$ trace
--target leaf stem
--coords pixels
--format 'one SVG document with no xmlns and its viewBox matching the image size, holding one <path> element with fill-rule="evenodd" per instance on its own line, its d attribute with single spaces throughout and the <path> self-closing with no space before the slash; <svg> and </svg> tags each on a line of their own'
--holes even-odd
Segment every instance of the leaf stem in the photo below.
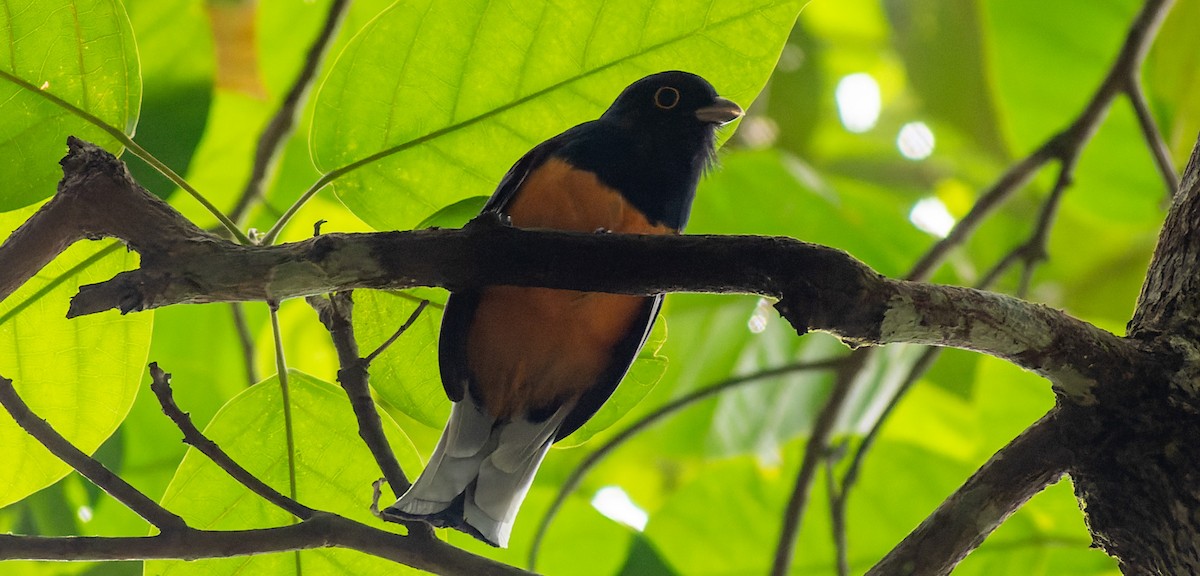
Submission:
<svg viewBox="0 0 1200 576">
<path fill-rule="evenodd" d="M 289 484 L 289 495 L 292 501 L 297 500 L 297 491 L 294 430 L 290 401 L 290 391 L 288 373 L 284 352 L 278 315 L 278 302 L 272 300 L 269 304 L 272 329 L 274 340 L 276 365 L 283 405 Z M 302 573 L 301 561 L 299 551 L 294 551 L 293 556 L 297 575 Z M 289 518 L 291 524 L 296 523 L 296 517 Z"/>
</svg>

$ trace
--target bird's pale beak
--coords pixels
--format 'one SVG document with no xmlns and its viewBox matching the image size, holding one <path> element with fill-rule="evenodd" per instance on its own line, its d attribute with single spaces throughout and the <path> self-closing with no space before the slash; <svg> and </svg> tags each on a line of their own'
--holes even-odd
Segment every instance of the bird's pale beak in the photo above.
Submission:
<svg viewBox="0 0 1200 576">
<path fill-rule="evenodd" d="M 722 125 L 728 123 L 742 116 L 744 112 L 741 107 L 732 101 L 722 97 L 716 97 L 713 104 L 701 108 L 695 111 L 695 116 L 702 121 Z"/>
</svg>

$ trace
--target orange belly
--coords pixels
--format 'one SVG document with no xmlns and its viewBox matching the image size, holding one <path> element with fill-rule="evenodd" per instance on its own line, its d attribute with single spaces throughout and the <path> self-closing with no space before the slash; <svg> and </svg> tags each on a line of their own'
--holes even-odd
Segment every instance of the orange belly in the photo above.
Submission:
<svg viewBox="0 0 1200 576">
<path fill-rule="evenodd" d="M 478 383 L 484 405 L 497 418 L 508 418 L 572 400 L 593 386 L 613 361 L 613 349 L 634 330 L 639 337 L 644 327 L 647 297 L 550 289 L 500 286 L 483 289 L 467 337 L 468 367 Z M 648 222 L 640 212 L 632 208 L 619 193 L 602 185 L 591 173 L 578 170 L 561 160 L 551 159 L 526 180 L 506 211 L 515 226 L 591 232 L 602 229 L 615 232 L 651 234 L 675 234 L 672 228 Z"/>
</svg>

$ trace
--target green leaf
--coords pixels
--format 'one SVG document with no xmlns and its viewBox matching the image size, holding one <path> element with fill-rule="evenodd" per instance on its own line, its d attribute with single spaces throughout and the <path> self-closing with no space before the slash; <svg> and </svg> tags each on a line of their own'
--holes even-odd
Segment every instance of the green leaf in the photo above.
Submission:
<svg viewBox="0 0 1200 576">
<path fill-rule="evenodd" d="M 705 76 L 724 95 L 747 106 L 762 87 L 803 2 L 796 0 L 734 0 L 645 3 L 639 0 L 612 2 L 533 2 L 500 5 L 480 0 L 450 3 L 416 0 L 397 3 L 366 27 L 342 53 L 318 95 L 311 140 L 316 166 L 326 173 L 364 164 L 336 180 L 337 195 L 368 224 L 383 229 L 410 228 L 442 207 L 470 196 L 488 195 L 510 165 L 535 144 L 577 123 L 596 118 L 622 88 L 642 75 L 667 69 L 685 69 Z"/>
<path fill-rule="evenodd" d="M 357 424 L 344 393 L 336 386 L 295 370 L 289 373 L 289 392 L 295 446 L 296 498 L 305 505 L 329 511 L 372 525 L 384 526 L 370 514 L 371 483 L 381 475 L 357 432 Z M 283 400 L 279 380 L 275 376 L 243 392 L 225 405 L 205 430 L 205 434 L 250 472 L 284 494 L 289 494 L 289 470 Z M 203 529 L 244 529 L 285 525 L 293 521 L 290 515 L 249 492 L 196 450 L 190 448 L 162 499 L 162 504 L 185 518 L 191 526 Z M 298 553 L 269 555 L 198 562 L 164 561 L 146 562 L 145 574 L 247 574 L 279 575 L 306 574 L 408 574 L 416 571 L 377 558 L 344 550 L 315 550 Z M 402 467 L 413 476 L 420 467 L 419 457 L 403 432 L 384 414 L 384 427 Z"/>
<path fill-rule="evenodd" d="M 0 51 L 0 192 L 0 212 L 22 207 L 51 195 L 61 174 L 57 161 L 65 152 L 66 137 L 72 134 L 118 152 L 120 148 L 116 141 L 99 128 L 45 97 L 48 93 L 88 113 L 116 129 L 132 135 L 137 122 L 141 92 L 141 77 L 133 34 L 122 4 L 117 0 L 8 0 L 0 12 L 0 44 L 8 48 Z"/>
<path fill-rule="evenodd" d="M 1006 2 L 986 2 L 983 8 L 987 45 L 985 49 L 994 56 L 994 70 L 999 109 L 1005 122 L 1011 149 L 1018 155 L 1024 154 L 1073 119 L 1099 85 L 1120 48 L 1125 30 L 1141 3 L 1136 0 L 1120 0 L 1099 4 L 1085 0 L 1067 0 L 1049 3 L 1036 0 L 1014 0 Z M 1055 81 L 1037 81 L 1038 78 L 1051 78 Z"/>
<path fill-rule="evenodd" d="M 147 357 L 153 313 L 141 313 L 122 316 L 114 311 L 69 320 L 64 317 L 68 301 L 82 285 L 104 281 L 137 265 L 137 256 L 112 243 L 81 242 L 72 246 L 0 304 L 0 374 L 14 381 L 17 391 L 36 414 L 50 422 L 55 429 L 87 454 L 93 452 L 121 424 L 136 396 Z M 0 507 L 16 501 L 59 480 L 71 470 L 15 424 L 7 412 L 0 412 L 0 459 L 6 463 L 0 471 Z M 0 230 L 11 230 L 32 213 L 31 209 L 0 215 Z"/>
<path fill-rule="evenodd" d="M 445 207 L 428 217 L 416 226 L 417 230 L 434 227 L 447 228 L 461 228 L 473 218 L 480 213 L 488 198 L 484 196 L 474 196 L 459 201 Z"/>
</svg>

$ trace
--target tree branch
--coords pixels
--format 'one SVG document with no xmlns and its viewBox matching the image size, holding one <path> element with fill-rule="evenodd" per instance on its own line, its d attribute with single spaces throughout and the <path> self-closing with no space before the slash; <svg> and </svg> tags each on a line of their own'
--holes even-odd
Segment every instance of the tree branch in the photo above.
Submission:
<svg viewBox="0 0 1200 576">
<path fill-rule="evenodd" d="M 1055 409 L 999 451 L 895 548 L 868 572 L 867 576 L 902 576 L 913 575 L 930 576 L 947 574 L 988 535 L 1030 498 L 1060 478 L 1070 463 L 1071 455 L 1059 435 Z"/>
<path fill-rule="evenodd" d="M 163 370 L 153 361 L 149 366 L 152 379 L 151 389 L 156 396 L 164 413 L 172 420 L 184 435 L 183 442 L 197 449 L 236 481 L 274 505 L 303 520 L 310 518 L 317 512 L 284 495 L 263 482 L 237 463 L 214 442 L 203 434 L 193 423 L 188 413 L 183 412 L 175 402 L 170 383 L 171 375 Z"/>
<path fill-rule="evenodd" d="M 17 423 L 22 428 L 54 455 L 74 469 L 90 481 L 164 533 L 176 532 L 187 527 L 185 521 L 177 515 L 167 510 L 143 494 L 97 461 L 81 451 L 60 434 L 45 420 L 37 416 L 19 396 L 11 380 L 0 376 L 0 402 Z"/>
<path fill-rule="evenodd" d="M 247 387 L 258 383 L 259 379 L 255 365 L 255 347 L 254 338 L 250 331 L 249 325 L 243 308 L 243 304 L 239 302 L 229 303 L 234 326 L 242 352 L 243 359 L 247 380 Z"/>
<path fill-rule="evenodd" d="M 1057 159 L 1065 165 L 1074 161 L 1099 128 L 1114 99 L 1132 83 L 1137 83 L 1146 54 L 1174 0 L 1147 0 L 1129 28 L 1125 41 L 1105 78 L 1089 100 L 1083 111 L 1070 125 L 1048 139 L 1028 156 L 1007 170 L 996 183 L 983 194 L 964 218 L 917 263 L 906 278 L 912 280 L 925 279 L 930 275 L 950 248 L 959 244 L 1005 199 L 1028 182 L 1040 167 L 1051 160 Z"/>
<path fill-rule="evenodd" d="M 1151 152 L 1158 170 L 1166 186 L 1169 200 L 1179 191 L 1179 178 L 1173 163 L 1168 146 L 1150 110 L 1144 90 L 1138 78 L 1131 78 L 1125 90 L 1138 121 L 1147 145 Z"/>
<path fill-rule="evenodd" d="M 271 301 L 361 287 L 395 289 L 422 285 L 461 290 L 492 284 L 503 284 L 641 294 L 678 291 L 755 293 L 781 299 L 776 307 L 800 334 L 810 329 L 828 331 L 855 345 L 909 342 L 971 349 L 1003 358 L 1049 378 L 1057 390 L 1077 402 L 1090 402 L 1089 391 L 1096 380 L 1128 367 L 1141 348 L 1058 311 L 1005 296 L 966 288 L 886 279 L 842 251 L 780 237 L 726 236 L 645 236 L 520 230 L 483 217 L 462 230 L 430 230 L 365 234 L 331 234 L 280 246 L 240 246 L 204 233 L 133 183 L 119 161 L 97 147 L 72 139 L 66 183 L 55 201 L 80 206 L 97 201 L 92 209 L 80 210 L 74 224 L 95 234 L 119 236 L 142 255 L 141 268 L 80 289 L 67 314 L 72 317 L 113 308 L 126 312 L 186 302 L 258 300 Z M 5 276 L 33 273 L 0 269 L 0 286 Z M 9 251 L 8 243 L 0 247 L 0 262 Z"/>
<path fill-rule="evenodd" d="M 454 575 L 467 574 L 485 576 L 529 576 L 529 572 L 469 553 L 436 539 L 415 539 L 379 530 L 334 514 L 318 512 L 310 519 L 285 527 L 230 531 L 212 531 L 189 529 L 147 537 L 49 537 L 0 534 L 0 560 L 45 560 L 96 561 L 166 559 L 194 560 L 321 548 L 342 548 L 355 550 L 437 574 Z"/>
<path fill-rule="evenodd" d="M 1131 25 L 1124 44 L 1107 75 L 1079 116 L 1067 127 L 1047 140 L 1032 153 L 1010 168 L 979 198 L 965 217 L 956 223 L 948 235 L 932 247 L 915 265 L 905 279 L 923 280 L 929 277 L 953 247 L 962 243 L 1007 197 L 1020 188 L 1048 161 L 1056 158 L 1060 164 L 1059 177 L 1041 220 L 1052 219 L 1059 198 L 1069 184 L 1074 167 L 1083 149 L 1096 133 L 1116 95 L 1131 82 L 1137 81 L 1146 54 L 1173 0 L 1148 0 Z M 825 457 L 833 423 L 841 412 L 853 380 L 851 374 L 840 378 L 818 417 L 805 452 L 792 496 L 789 501 L 773 569 L 777 575 L 790 571 L 791 553 L 817 466 L 817 460 Z M 1091 389 L 1096 383 L 1095 378 L 1085 378 L 1065 386 L 1045 372 L 1038 372 L 1055 382 L 1057 391 L 1064 392 L 1075 402 L 1092 403 Z M 1039 255 L 1032 252 L 1026 255 L 1026 262 L 1034 262 Z M 1028 273 L 1021 281 L 1028 282 Z"/>
<path fill-rule="evenodd" d="M 856 379 L 869 358 L 870 352 L 866 348 L 854 351 L 839 368 L 833 389 L 817 417 L 805 447 L 804 455 L 797 473 L 789 499 L 785 507 L 779 536 L 777 540 L 771 572 L 771 576 L 785 576 L 789 573 L 802 522 L 811 493 L 811 487 L 821 463 L 826 459 L 833 435 L 834 428 Z"/>
</svg>

